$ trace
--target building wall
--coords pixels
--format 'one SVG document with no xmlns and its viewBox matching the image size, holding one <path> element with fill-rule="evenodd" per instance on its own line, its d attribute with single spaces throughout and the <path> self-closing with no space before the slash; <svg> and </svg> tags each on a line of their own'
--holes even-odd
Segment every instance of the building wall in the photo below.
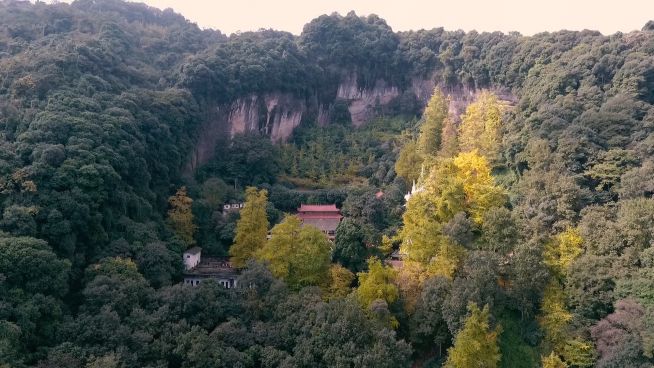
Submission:
<svg viewBox="0 0 654 368">
<path fill-rule="evenodd" d="M 315 226 L 322 231 L 335 231 L 337 228 L 341 220 L 339 219 L 329 219 L 331 218 L 323 219 L 309 218 L 303 220 L 303 224 Z"/>
<path fill-rule="evenodd" d="M 186 285 L 197 286 L 205 280 L 209 279 L 213 279 L 227 289 L 234 288 L 238 286 L 238 279 L 235 277 L 225 278 L 227 277 L 214 277 L 190 276 L 184 276 L 184 284 Z"/>
<path fill-rule="evenodd" d="M 183 255 L 183 259 L 186 271 L 193 268 L 199 264 L 201 257 L 201 253 L 199 252 L 194 254 L 185 252 Z"/>
</svg>

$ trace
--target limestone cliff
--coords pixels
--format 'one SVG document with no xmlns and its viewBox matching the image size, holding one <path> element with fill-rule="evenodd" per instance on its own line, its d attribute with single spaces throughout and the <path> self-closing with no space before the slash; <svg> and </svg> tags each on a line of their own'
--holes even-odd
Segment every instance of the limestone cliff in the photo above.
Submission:
<svg viewBox="0 0 654 368">
<path fill-rule="evenodd" d="M 284 140 L 289 137 L 295 127 L 299 125 L 306 110 L 306 102 L 289 94 L 275 93 L 261 95 L 251 95 L 238 99 L 230 104 L 213 106 L 207 111 L 205 119 L 201 126 L 193 153 L 187 169 L 192 171 L 212 158 L 217 144 L 225 137 L 246 132 L 258 132 L 270 136 L 272 140 L 277 141 Z"/>
<path fill-rule="evenodd" d="M 347 105 L 354 126 L 360 126 L 374 117 L 378 108 L 387 105 L 403 93 L 411 92 L 422 105 L 426 104 L 436 85 L 437 77 L 414 78 L 404 90 L 381 79 L 376 81 L 372 87 L 363 87 L 358 84 L 356 74 L 351 74 L 341 80 L 331 103 L 317 103 L 315 98 L 311 99 L 297 97 L 287 93 L 269 93 L 261 95 L 251 95 L 240 98 L 227 105 L 217 105 L 208 110 L 205 120 L 200 130 L 197 143 L 186 171 L 192 171 L 212 158 L 216 145 L 222 138 L 245 132 L 258 132 L 268 135 L 274 141 L 285 141 L 303 120 L 315 120 L 321 125 L 329 124 L 331 107 L 335 101 L 344 101 Z M 468 104 L 474 101 L 480 90 L 461 87 L 453 88 L 438 86 L 450 99 L 450 116 L 456 123 Z M 515 97 L 505 90 L 491 89 L 504 100 L 515 102 Z"/>
<path fill-rule="evenodd" d="M 352 123 L 356 126 L 360 126 L 370 119 L 374 116 L 374 110 L 376 106 L 382 106 L 387 104 L 400 95 L 399 87 L 388 85 L 384 80 L 377 80 L 375 84 L 372 88 L 363 88 L 358 85 L 356 73 L 341 81 L 335 98 L 347 101 L 349 105 L 348 109 L 352 119 Z"/>
</svg>

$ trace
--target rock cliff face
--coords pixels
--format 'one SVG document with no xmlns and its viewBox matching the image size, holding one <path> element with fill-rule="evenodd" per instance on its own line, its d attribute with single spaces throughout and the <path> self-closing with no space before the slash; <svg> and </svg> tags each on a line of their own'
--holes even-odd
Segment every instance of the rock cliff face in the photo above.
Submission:
<svg viewBox="0 0 654 368">
<path fill-rule="evenodd" d="M 376 106 L 382 106 L 387 104 L 400 95 L 398 87 L 389 85 L 383 80 L 378 80 L 373 87 L 368 89 L 359 87 L 356 74 L 354 74 L 340 82 L 336 98 L 347 101 L 349 106 L 348 109 L 352 119 L 352 123 L 356 126 L 360 126 L 371 119 L 374 115 L 374 110 Z"/>
<path fill-rule="evenodd" d="M 252 95 L 238 99 L 231 104 L 214 106 L 208 110 L 204 121 L 200 129 L 197 142 L 190 161 L 187 166 L 187 171 L 192 171 L 212 158 L 216 147 L 222 138 L 245 132 L 260 132 L 269 136 L 275 141 L 285 140 L 300 123 L 303 115 L 306 110 L 306 103 L 303 99 L 299 99 L 288 94 L 273 93 L 260 96 Z"/>
<path fill-rule="evenodd" d="M 331 105 L 318 104 L 314 101 L 283 93 L 269 93 L 261 95 L 251 95 L 238 99 L 230 104 L 215 106 L 209 110 L 199 133 L 198 141 L 186 171 L 192 171 L 212 158 L 217 143 L 224 137 L 246 132 L 258 132 L 268 135 L 274 141 L 285 141 L 303 120 L 314 119 L 321 125 L 329 124 Z M 373 87 L 360 87 L 355 73 L 341 80 L 334 101 L 340 100 L 346 102 L 354 125 L 361 126 L 374 117 L 377 108 L 388 104 L 403 93 L 408 92 L 381 80 L 377 80 Z M 472 103 L 481 91 L 476 89 L 439 87 L 450 99 L 450 116 L 457 122 L 468 104 Z M 423 105 L 427 103 L 436 85 L 434 77 L 421 79 L 417 78 L 413 79 L 407 88 Z M 491 89 L 502 98 L 513 103 L 517 99 L 507 91 L 499 89 Z"/>
</svg>

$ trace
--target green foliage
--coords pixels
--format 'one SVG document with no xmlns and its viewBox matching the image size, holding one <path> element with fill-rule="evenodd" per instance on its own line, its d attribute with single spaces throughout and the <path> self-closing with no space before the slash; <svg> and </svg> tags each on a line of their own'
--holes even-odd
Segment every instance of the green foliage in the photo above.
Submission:
<svg viewBox="0 0 654 368">
<path fill-rule="evenodd" d="M 168 212 L 168 222 L 178 236 L 189 246 L 195 244 L 194 236 L 197 229 L 197 227 L 194 222 L 192 210 L 192 199 L 188 197 L 186 187 L 182 187 L 176 191 L 175 195 L 169 198 L 170 209 Z"/>
<path fill-rule="evenodd" d="M 365 309 L 369 308 L 374 301 L 380 299 L 389 304 L 393 303 L 397 300 L 399 295 L 397 287 L 393 282 L 396 276 L 395 271 L 391 268 L 384 265 L 379 259 L 373 257 L 368 260 L 368 271 L 357 274 L 359 282 L 359 286 L 356 290 L 356 295 L 359 302 Z"/>
<path fill-rule="evenodd" d="M 466 152 L 476 150 L 488 160 L 493 163 L 497 161 L 500 145 L 501 138 L 500 134 L 502 114 L 505 108 L 496 96 L 489 92 L 485 92 L 477 97 L 476 101 L 468 106 L 464 115 L 462 115 L 458 138 L 461 151 Z"/>
<path fill-rule="evenodd" d="M 497 367 L 501 358 L 500 350 L 497 341 L 501 331 L 500 325 L 491 330 L 489 319 L 490 313 L 488 306 L 481 309 L 475 304 L 471 303 L 468 308 L 470 314 L 465 323 L 461 331 L 456 335 L 453 347 L 448 350 L 448 358 L 444 367 L 453 368 L 459 368 L 475 366 L 480 367 Z"/>
<path fill-rule="evenodd" d="M 281 145 L 281 163 L 283 180 L 301 187 L 335 187 L 351 183 L 359 184 L 366 181 L 376 186 L 390 183 L 395 178 L 394 166 L 395 154 L 394 150 L 400 133 L 409 123 L 401 118 L 381 118 L 356 129 L 338 124 L 332 124 L 324 127 L 311 124 L 302 125 L 295 129 L 289 143 Z"/>
<path fill-rule="evenodd" d="M 509 368 L 513 367 L 518 368 L 532 368 L 538 366 L 539 358 L 538 351 L 534 346 L 530 346 L 523 338 L 522 328 L 520 319 L 516 316 L 508 315 L 502 315 L 497 322 L 502 326 L 502 331 L 498 342 L 501 353 L 501 358 L 499 366 Z"/>
<path fill-rule="evenodd" d="M 442 307 L 451 292 L 451 284 L 448 279 L 441 277 L 435 277 L 427 280 L 423 285 L 420 297 L 418 301 L 410 321 L 410 340 L 417 347 L 421 349 L 429 349 L 436 345 L 438 346 L 438 355 L 441 356 L 444 352 L 442 347 L 448 345 L 452 337 L 443 316 Z"/>
<path fill-rule="evenodd" d="M 375 15 L 370 15 L 366 17 L 359 17 L 353 12 L 349 12 L 345 17 L 338 14 L 324 15 L 313 20 L 306 25 L 300 38 L 300 44 L 311 59 L 315 60 L 322 69 L 329 72 L 336 67 L 355 71 L 354 76 L 361 85 L 373 85 L 376 80 L 380 78 L 391 80 L 399 77 L 397 73 L 392 73 L 397 67 L 394 62 L 395 54 L 399 41 L 399 36 L 388 26 L 384 20 Z M 328 74 L 324 76 L 327 82 L 332 75 Z M 360 68 L 364 64 L 367 68 Z"/>
<path fill-rule="evenodd" d="M 568 327 L 573 317 L 571 313 L 566 309 L 565 296 L 561 286 L 557 281 L 552 280 L 547 286 L 544 292 L 542 304 L 542 311 L 539 317 L 539 323 L 544 333 L 545 340 L 553 351 L 562 352 L 567 339 Z"/>
<path fill-rule="evenodd" d="M 423 161 L 423 156 L 419 153 L 417 144 L 413 141 L 409 141 L 404 144 L 395 163 L 395 170 L 399 176 L 403 177 L 409 182 L 415 182 L 419 177 L 422 169 Z"/>
<path fill-rule="evenodd" d="M 258 251 L 264 247 L 269 225 L 266 212 L 267 194 L 267 190 L 258 190 L 253 187 L 248 187 L 246 191 L 246 201 L 244 206 L 240 212 L 240 217 L 237 223 L 234 243 L 229 251 L 232 261 L 236 267 L 243 267 L 249 259 L 252 259 Z"/>
<path fill-rule="evenodd" d="M 233 195 L 230 190 L 230 188 L 222 179 L 218 178 L 211 178 L 202 183 L 202 197 L 209 205 L 213 210 L 221 209 L 221 206 L 225 203 L 226 199 Z"/>
<path fill-rule="evenodd" d="M 8 288 L 17 288 L 27 290 L 31 293 L 37 293 L 56 296 L 62 296 L 66 294 L 68 289 L 68 274 L 71 262 L 57 258 L 45 241 L 28 237 L 13 237 L 1 233 L 0 240 L 0 272 L 3 276 L 3 285 Z"/>
<path fill-rule="evenodd" d="M 611 275 L 610 259 L 606 257 L 601 257 L 588 255 L 579 258 L 572 266 L 572 270 L 566 280 L 566 288 L 570 307 L 581 317 L 588 318 L 596 320 L 611 312 L 613 303 L 615 300 L 613 289 L 614 289 L 615 281 Z"/>
<path fill-rule="evenodd" d="M 434 92 L 426 106 L 423 115 L 424 120 L 420 127 L 420 133 L 418 139 L 416 151 L 425 157 L 434 156 L 441 148 L 441 136 L 445 122 L 448 116 L 448 101 L 438 87 Z"/>
<path fill-rule="evenodd" d="M 564 348 L 562 354 L 566 362 L 568 362 L 571 366 L 583 368 L 588 367 L 593 367 L 596 359 L 595 356 L 595 351 L 591 342 L 580 339 L 575 339 L 568 342 Z"/>
<path fill-rule="evenodd" d="M 296 216 L 289 215 L 285 217 L 283 221 L 272 228 L 270 239 L 260 248 L 255 251 L 256 259 L 267 262 L 273 275 L 284 280 L 293 289 L 299 289 L 306 286 L 327 286 L 330 269 L 330 243 L 324 234 L 318 229 L 312 226 L 303 226 L 300 219 Z"/>
<path fill-rule="evenodd" d="M 54 341 L 56 332 L 59 328 L 64 306 L 60 299 L 69 290 L 68 281 L 71 265 L 68 260 L 59 259 L 45 241 L 29 237 L 13 237 L 6 234 L 0 234 L 0 297 L 2 308 L 0 308 L 0 357 L 5 363 L 18 365 L 28 361 L 33 351 Z"/>
<path fill-rule="evenodd" d="M 336 231 L 336 235 L 332 252 L 332 260 L 342 265 L 354 272 L 362 271 L 365 268 L 370 252 L 364 241 L 364 235 L 360 226 L 351 219 L 347 218 L 341 221 Z"/>
<path fill-rule="evenodd" d="M 204 165 L 198 171 L 198 178 L 217 176 L 227 183 L 237 186 L 258 185 L 265 183 L 274 183 L 276 176 L 280 173 L 279 148 L 273 144 L 268 137 L 256 133 L 236 134 L 232 139 L 219 142 L 214 153 L 215 158 Z"/>
<path fill-rule="evenodd" d="M 441 350 L 450 344 L 451 333 L 463 331 L 468 301 L 488 306 L 506 328 L 499 340 L 503 365 L 533 364 L 533 348 L 539 344 L 544 366 L 646 367 L 652 365 L 654 317 L 651 292 L 654 194 L 654 77 L 652 21 L 640 31 L 606 36 L 594 31 L 560 31 L 530 35 L 434 30 L 395 33 L 379 16 L 326 15 L 309 22 L 300 36 L 269 30 L 224 36 L 218 31 L 202 30 L 174 12 L 116 0 L 69 3 L 0 1 L 0 204 L 0 365 L 21 367 L 346 366 L 398 367 L 445 359 Z M 303 203 L 336 203 L 348 218 L 335 245 L 334 260 L 360 272 L 372 246 L 382 243 L 384 255 L 396 249 L 399 228 L 407 258 L 399 274 L 377 261 L 355 281 L 346 269 L 329 263 L 329 246 L 318 232 L 307 231 L 305 253 L 292 250 L 296 243 L 284 243 L 288 287 L 258 264 L 250 263 L 241 282 L 252 287 L 229 291 L 210 281 L 191 289 L 180 286 L 181 251 L 195 240 L 208 255 L 224 255 L 230 244 L 240 266 L 264 245 L 267 227 Z M 232 138 L 222 116 L 237 98 L 258 98 L 274 95 L 299 102 L 303 120 L 288 142 L 277 146 L 269 140 L 270 122 L 263 119 Z M 366 108 L 376 117 L 360 128 L 352 127 L 351 101 L 338 93 L 340 88 L 368 93 L 375 87 L 398 91 L 395 97 Z M 269 190 L 270 203 L 258 192 L 256 215 L 244 213 L 237 230 L 238 213 L 222 217 L 221 202 L 241 199 L 241 190 L 250 184 Z M 413 126 L 423 102 L 415 92 L 432 80 L 436 85 L 434 98 L 425 111 L 423 126 Z M 193 173 L 195 153 L 215 150 L 215 158 Z M 414 179 L 426 187 L 403 207 L 403 196 Z M 218 134 L 217 147 L 195 147 L 199 134 Z M 459 111 L 471 92 L 480 97 L 467 108 L 461 123 L 447 111 Z M 185 185 L 189 191 L 169 209 L 170 191 Z M 180 237 L 166 226 L 166 210 L 174 209 L 171 224 Z M 345 296 L 358 280 L 359 287 L 352 297 Z M 303 285 L 322 285 L 322 293 Z"/>
<path fill-rule="evenodd" d="M 502 297 L 502 289 L 500 288 L 501 258 L 494 253 L 482 251 L 475 251 L 469 253 L 460 266 L 458 271 L 454 278 L 452 285 L 452 291 L 442 306 L 443 316 L 451 333 L 454 335 L 461 329 L 465 321 L 467 314 L 467 308 L 470 303 L 475 303 L 479 305 L 486 305 L 490 308 L 495 308 L 500 307 L 498 304 Z"/>
<path fill-rule="evenodd" d="M 481 229 L 482 235 L 479 247 L 484 250 L 489 250 L 498 253 L 507 254 L 514 249 L 519 239 L 519 230 L 511 211 L 503 207 L 490 208 L 483 216 Z"/>
</svg>

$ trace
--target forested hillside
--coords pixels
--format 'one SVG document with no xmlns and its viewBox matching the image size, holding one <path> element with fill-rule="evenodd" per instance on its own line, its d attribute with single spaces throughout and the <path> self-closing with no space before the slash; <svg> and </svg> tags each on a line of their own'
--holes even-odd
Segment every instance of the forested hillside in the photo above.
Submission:
<svg viewBox="0 0 654 368">
<path fill-rule="evenodd" d="M 78 0 L 70 4 L 51 4 L 0 0 L 0 368 L 9 367 L 639 367 L 654 366 L 654 21 L 629 34 L 603 35 L 595 31 L 543 33 L 532 35 L 433 30 L 395 32 L 378 16 L 324 15 L 308 22 L 300 36 L 272 30 L 225 35 L 216 30 L 202 30 L 178 14 L 118 0 Z M 229 290 L 210 280 L 195 287 L 182 284 L 182 252 L 197 245 L 209 256 L 230 256 L 243 269 L 239 283 L 248 286 Z M 333 243 L 292 215 L 301 203 L 336 204 L 344 216 Z M 223 203 L 246 202 L 241 213 L 221 214 Z"/>
</svg>

